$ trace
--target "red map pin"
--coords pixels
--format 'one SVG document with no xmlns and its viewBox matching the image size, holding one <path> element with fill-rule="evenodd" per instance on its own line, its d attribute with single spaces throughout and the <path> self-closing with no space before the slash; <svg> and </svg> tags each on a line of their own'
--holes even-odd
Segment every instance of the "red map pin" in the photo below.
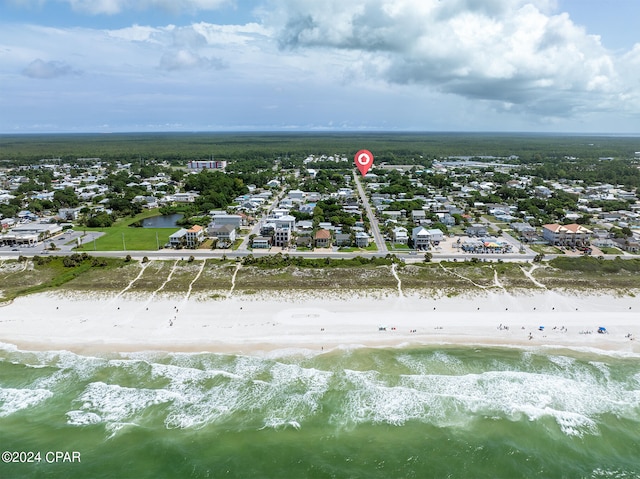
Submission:
<svg viewBox="0 0 640 479">
<path fill-rule="evenodd" d="M 366 150 L 361 150 L 356 153 L 354 159 L 354 163 L 364 177 L 373 164 L 374 157 L 370 151 Z"/>
</svg>

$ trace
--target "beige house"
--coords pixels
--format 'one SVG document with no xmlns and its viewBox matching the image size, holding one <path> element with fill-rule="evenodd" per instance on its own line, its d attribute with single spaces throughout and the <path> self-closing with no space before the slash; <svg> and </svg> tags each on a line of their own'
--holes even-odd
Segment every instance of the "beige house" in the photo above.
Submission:
<svg viewBox="0 0 640 479">
<path fill-rule="evenodd" d="M 547 224 L 543 226 L 543 238 L 552 245 L 567 246 L 583 246 L 588 244 L 594 232 L 581 225 L 577 224 L 559 225 L 561 224 Z"/>
</svg>

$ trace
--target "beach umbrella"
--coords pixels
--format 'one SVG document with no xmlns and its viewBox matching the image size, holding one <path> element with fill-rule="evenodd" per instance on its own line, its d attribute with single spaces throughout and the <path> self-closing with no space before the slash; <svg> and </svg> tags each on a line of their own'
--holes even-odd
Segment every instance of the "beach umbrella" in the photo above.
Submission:
<svg viewBox="0 0 640 479">
<path fill-rule="evenodd" d="M 603 333 L 607 331 L 606 328 L 601 326 L 601 327 L 598 328 L 598 332 Z"/>
<path fill-rule="evenodd" d="M 544 326 L 542 325 L 540 326 L 539 327 L 540 332 L 541 331 L 544 330 Z"/>
</svg>

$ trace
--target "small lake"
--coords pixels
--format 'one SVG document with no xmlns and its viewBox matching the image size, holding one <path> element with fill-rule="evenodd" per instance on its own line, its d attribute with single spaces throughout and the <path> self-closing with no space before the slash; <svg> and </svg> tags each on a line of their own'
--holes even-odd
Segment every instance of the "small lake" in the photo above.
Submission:
<svg viewBox="0 0 640 479">
<path fill-rule="evenodd" d="M 142 220 L 142 228 L 172 228 L 177 226 L 176 222 L 184 217 L 182 214 L 172 214 L 170 215 L 165 215 L 157 216 L 149 218 Z"/>
</svg>

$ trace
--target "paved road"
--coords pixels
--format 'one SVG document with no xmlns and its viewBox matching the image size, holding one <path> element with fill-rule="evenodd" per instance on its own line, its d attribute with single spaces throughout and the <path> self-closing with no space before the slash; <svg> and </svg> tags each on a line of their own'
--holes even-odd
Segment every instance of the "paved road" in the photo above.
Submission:
<svg viewBox="0 0 640 479">
<path fill-rule="evenodd" d="M 377 247 L 378 251 L 384 255 L 388 254 L 388 249 L 379 228 L 377 218 L 373 212 L 357 172 L 354 171 L 353 175 L 356 186 L 366 213 L 369 219 L 372 234 Z"/>
<path fill-rule="evenodd" d="M 145 256 L 151 259 L 164 259 L 169 260 L 186 259 L 191 256 L 200 260 L 208 258 L 221 258 L 225 257 L 229 259 L 242 258 L 251 255 L 257 257 L 275 254 L 267 250 L 242 251 L 220 250 L 188 250 L 163 249 L 156 251 L 86 251 L 90 256 L 122 258 L 128 255 L 135 259 L 141 259 Z M 476 257 L 482 261 L 490 261 L 521 262 L 532 261 L 533 255 L 512 253 L 504 254 L 461 254 L 433 253 L 432 261 L 462 261 Z M 288 251 L 283 254 L 294 257 L 348 259 L 359 257 L 385 257 L 389 252 L 342 252 Z M 0 259 L 15 259 L 21 256 L 32 256 L 46 254 L 60 256 L 75 255 L 75 251 L 61 250 L 50 252 L 43 252 L 42 248 L 26 248 L 19 251 L 13 251 L 6 249 L 0 249 Z M 424 254 L 417 254 L 393 252 L 399 258 L 408 263 L 424 262 Z"/>
</svg>

